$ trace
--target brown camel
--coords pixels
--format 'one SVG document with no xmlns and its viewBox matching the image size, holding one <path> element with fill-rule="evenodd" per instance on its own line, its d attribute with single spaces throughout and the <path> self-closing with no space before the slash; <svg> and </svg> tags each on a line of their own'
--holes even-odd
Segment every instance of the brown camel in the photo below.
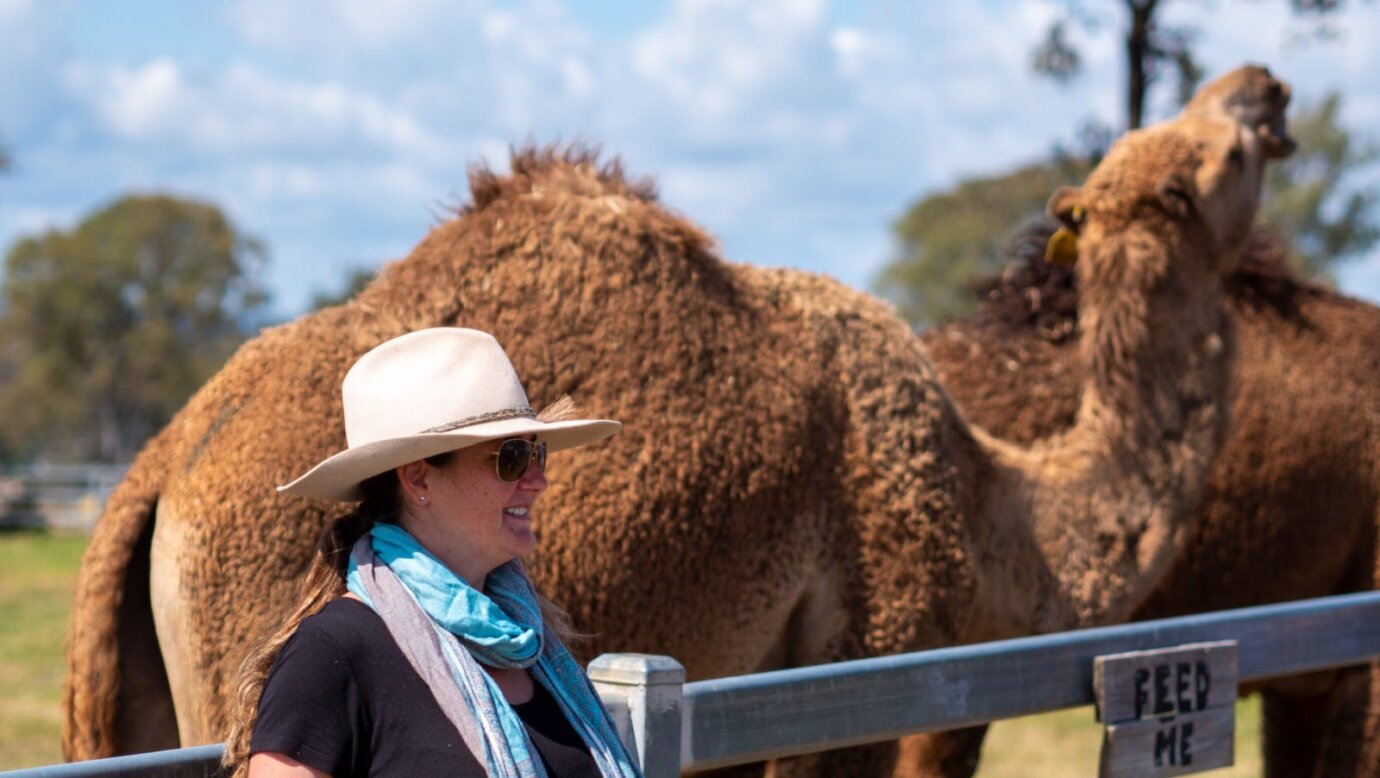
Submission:
<svg viewBox="0 0 1380 778">
<path fill-rule="evenodd" d="M 1224 285 L 1239 344 L 1231 433 L 1215 462 L 1187 542 L 1162 584 L 1134 616 L 1141 619 L 1249 606 L 1374 588 L 1379 563 L 1375 539 L 1380 513 L 1380 309 L 1292 276 L 1278 240 L 1258 233 L 1248 245 L 1241 264 Z M 1071 334 L 1076 330 L 1078 289 L 1072 272 L 1042 262 L 1043 240 L 1054 224 L 1023 235 L 1019 261 L 1000 279 L 987 284 L 979 314 L 927 331 L 920 336 L 944 384 L 971 421 L 1016 441 L 1033 442 L 1071 425 L 1083 372 Z M 1364 669 L 1274 681 L 1264 687 L 1264 754 L 1268 776 L 1380 776 L 1374 703 L 1366 713 L 1372 674 Z M 983 728 L 908 742 L 918 774 L 966 776 L 974 769 Z"/>
<path fill-rule="evenodd" d="M 899 652 L 993 636 L 1126 619 L 1168 566 L 1223 432 L 1231 337 L 1219 291 L 1257 208 L 1263 159 L 1260 138 L 1234 122 L 1206 116 L 1132 133 L 1116 145 L 1083 188 L 1057 192 L 1050 207 L 1078 233 L 1084 353 L 1093 365 L 1073 428 L 1028 448 L 997 441 L 960 418 L 908 329 L 883 304 L 820 277 L 723 263 L 702 232 L 658 206 L 648 188 L 582 154 L 520 153 L 507 177 L 478 170 L 471 179 L 473 202 L 350 302 L 269 330 L 243 347 L 141 454 L 97 525 L 81 569 L 70 643 L 63 746 L 70 759 L 209 741 L 222 737 L 230 683 L 249 642 L 270 630 L 293 600 L 316 536 L 336 507 L 276 495 L 273 489 L 342 444 L 338 382 L 355 357 L 387 338 L 421 327 L 456 323 L 491 330 L 506 347 L 538 405 L 571 393 L 592 413 L 624 420 L 625 432 L 608 445 L 552 459 L 553 483 L 537 521 L 543 547 L 531 565 L 534 576 L 595 638 L 588 651 L 647 650 L 678 656 L 693 679 Z M 820 774 L 878 774 L 894 760 L 894 746 L 807 759 Z"/>
<path fill-rule="evenodd" d="M 1262 232 L 1248 243 L 1241 266 L 1227 279 L 1228 304 L 1241 336 L 1233 431 L 1215 464 L 1186 547 L 1166 579 L 1134 617 L 1144 619 L 1298 599 L 1373 588 L 1380 569 L 1374 540 L 1380 509 L 1380 309 L 1300 280 L 1287 268 L 1279 241 Z M 1002 278 L 986 283 L 978 315 L 925 332 L 921 337 L 943 381 L 970 420 L 1014 441 L 1030 443 L 1071 426 L 1083 373 L 1071 335 L 1077 330 L 1077 290 L 1073 273 L 1043 263 L 1044 246 L 1056 224 L 1037 225 L 1018 237 L 1017 260 Z M 1278 681 L 1265 685 L 1265 761 L 1268 776 L 1380 776 L 1380 675 L 1362 668 Z M 1294 146 L 1258 104 L 1274 93 L 1265 69 L 1246 66 L 1205 87 L 1184 111 L 1204 115 L 1225 115 L 1270 130 L 1265 146 L 1286 155 Z M 901 775 L 968 776 L 975 770 L 985 726 L 962 731 L 906 739 Z"/>
</svg>

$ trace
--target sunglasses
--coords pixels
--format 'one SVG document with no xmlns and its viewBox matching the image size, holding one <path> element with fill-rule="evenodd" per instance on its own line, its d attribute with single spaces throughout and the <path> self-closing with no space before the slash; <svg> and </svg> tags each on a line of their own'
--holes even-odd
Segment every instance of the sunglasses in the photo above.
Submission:
<svg viewBox="0 0 1380 778">
<path fill-rule="evenodd" d="M 491 455 L 496 458 L 496 474 L 501 481 L 511 483 L 516 482 L 524 476 L 533 462 L 544 470 L 547 457 L 547 444 L 543 442 L 535 442 L 524 439 L 511 439 L 502 441 L 497 451 Z"/>
</svg>

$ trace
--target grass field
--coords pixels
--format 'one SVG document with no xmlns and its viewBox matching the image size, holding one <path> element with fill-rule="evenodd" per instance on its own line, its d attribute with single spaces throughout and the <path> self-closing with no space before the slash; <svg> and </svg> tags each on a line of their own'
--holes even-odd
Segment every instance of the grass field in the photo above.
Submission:
<svg viewBox="0 0 1380 778">
<path fill-rule="evenodd" d="M 86 538 L 79 536 L 56 536 L 33 532 L 9 532 L 0 534 L 0 646 L 0 770 L 60 762 L 58 734 L 60 689 L 64 669 L 62 649 L 75 575 Z"/>
<path fill-rule="evenodd" d="M 63 664 L 62 641 L 84 538 L 27 533 L 0 533 L 0 630 L 0 770 L 59 762 L 59 703 Z M 1071 777 L 1096 775 L 1101 733 L 1088 708 L 997 723 L 986 742 L 979 778 Z M 1252 698 L 1238 704 L 1237 767 L 1203 774 L 1217 776 L 1259 776 L 1258 703 Z"/>
</svg>

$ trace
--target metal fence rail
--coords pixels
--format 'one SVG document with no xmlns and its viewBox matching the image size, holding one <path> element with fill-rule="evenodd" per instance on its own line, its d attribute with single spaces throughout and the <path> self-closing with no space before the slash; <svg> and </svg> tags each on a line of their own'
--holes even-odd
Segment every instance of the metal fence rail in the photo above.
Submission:
<svg viewBox="0 0 1380 778">
<path fill-rule="evenodd" d="M 887 739 L 914 732 L 939 730 L 1093 704 L 1092 659 L 1100 655 L 1215 640 L 1239 640 L 1240 679 L 1250 681 L 1356 664 L 1380 656 L 1380 591 L 1002 641 L 687 684 L 683 707 L 686 724 L 681 763 L 688 769 L 704 769 Z"/>
<path fill-rule="evenodd" d="M 1010 640 L 683 684 L 683 672 L 671 658 L 608 654 L 593 661 L 589 671 L 622 734 L 642 762 L 648 778 L 666 778 L 684 770 L 700 770 L 889 739 L 909 733 L 945 729 L 1092 704 L 1094 656 L 1214 640 L 1238 640 L 1242 682 L 1359 664 L 1380 656 L 1380 591 Z M 139 775 L 202 776 L 214 769 L 221 746 L 206 747 L 4 773 L 9 778 Z"/>
<path fill-rule="evenodd" d="M 220 775 L 219 762 L 224 749 L 222 744 L 202 746 L 19 770 L 0 773 L 3 776 L 33 778 L 210 778 Z"/>
</svg>

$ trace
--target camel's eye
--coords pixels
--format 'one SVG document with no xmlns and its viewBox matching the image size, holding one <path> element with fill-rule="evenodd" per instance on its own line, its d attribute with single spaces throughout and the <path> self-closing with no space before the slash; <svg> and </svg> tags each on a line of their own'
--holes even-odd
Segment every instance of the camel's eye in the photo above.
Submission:
<svg viewBox="0 0 1380 778">
<path fill-rule="evenodd" d="M 1244 156 L 1242 151 L 1238 148 L 1233 148 L 1228 155 L 1228 161 L 1232 164 L 1239 167 L 1244 165 Z"/>
</svg>

